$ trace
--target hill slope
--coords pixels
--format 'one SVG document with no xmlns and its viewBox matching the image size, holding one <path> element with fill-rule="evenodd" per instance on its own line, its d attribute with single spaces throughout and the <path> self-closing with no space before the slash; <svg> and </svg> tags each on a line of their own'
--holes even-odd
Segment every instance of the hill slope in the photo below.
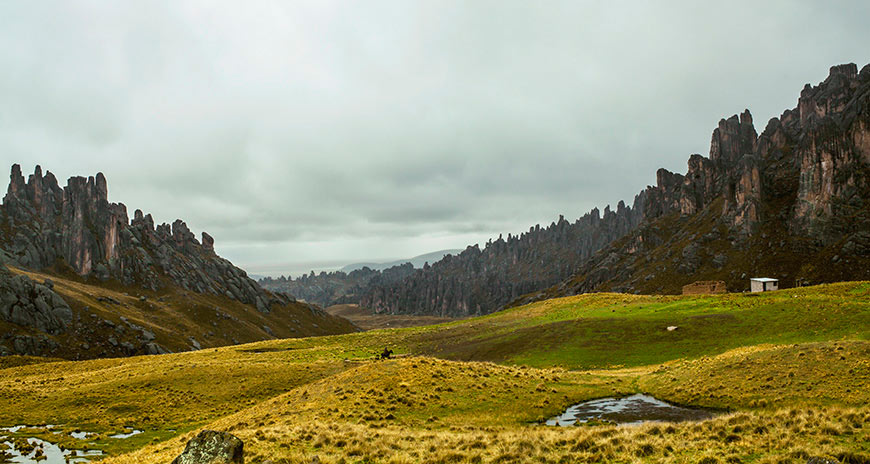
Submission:
<svg viewBox="0 0 870 464">
<path fill-rule="evenodd" d="M 41 273 L 12 268 L 11 272 L 2 267 L 0 273 L 16 279 L 29 280 L 34 287 L 47 288 L 37 282 L 50 282 L 51 292 L 61 299 L 68 316 L 54 325 L 42 323 L 36 309 L 28 316 L 0 320 L 0 354 L 23 353 L 72 359 L 124 356 L 184 351 L 277 338 L 303 337 L 348 332 L 357 329 L 344 318 L 334 317 L 307 304 L 295 302 L 274 304 L 268 314 L 223 295 L 202 294 L 167 285 L 156 291 L 109 281 L 87 280 L 75 275 L 60 276 L 56 273 Z"/>
<path fill-rule="evenodd" d="M 45 422 L 97 432 L 96 436 L 79 441 L 63 434 L 65 446 L 99 448 L 111 453 L 107 462 L 169 462 L 199 427 L 230 431 L 244 440 L 248 461 L 323 462 L 541 462 L 612 461 L 697 462 L 712 456 L 719 462 L 792 462 L 812 456 L 835 456 L 843 462 L 864 462 L 870 452 L 870 444 L 864 438 L 870 426 L 870 364 L 870 282 L 837 284 L 774 292 L 758 296 L 728 295 L 701 297 L 592 294 L 541 302 L 483 317 L 429 327 L 386 330 L 308 339 L 278 340 L 171 355 L 20 365 L 1 368 L 0 425 Z M 732 412 L 703 423 L 651 424 L 635 427 L 599 426 L 544 428 L 537 423 L 584 399 L 641 391 L 691 405 L 730 408 Z M 373 361 L 371 356 L 385 345 L 414 356 L 386 361 Z M 127 424 L 145 431 L 128 441 L 105 438 Z M 678 330 L 667 331 L 664 324 L 676 323 Z M 545 343 L 564 332 L 563 340 Z M 501 360 L 503 365 L 479 361 Z"/>
</svg>

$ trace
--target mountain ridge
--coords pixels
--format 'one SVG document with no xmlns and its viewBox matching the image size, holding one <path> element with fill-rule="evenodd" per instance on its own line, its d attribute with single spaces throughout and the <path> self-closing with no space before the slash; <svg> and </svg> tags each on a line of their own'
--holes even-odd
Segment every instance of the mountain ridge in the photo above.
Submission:
<svg viewBox="0 0 870 464">
<path fill-rule="evenodd" d="M 797 106 L 770 120 L 761 134 L 757 136 L 748 112 L 721 121 L 712 136 L 710 158 L 692 155 L 685 176 L 659 169 L 657 186 L 649 188 L 659 199 L 660 209 L 651 212 L 650 219 L 642 227 L 604 249 L 566 281 L 530 299 L 603 290 L 677 293 L 680 286 L 695 280 L 723 279 L 732 290 L 743 290 L 753 273 L 779 278 L 787 286 L 842 280 L 861 280 L 870 277 L 870 97 L 870 64 L 859 72 L 855 64 L 832 66 L 826 80 L 815 86 L 807 84 L 801 92 Z"/>
<path fill-rule="evenodd" d="M 732 289 L 740 290 L 748 272 L 773 272 L 790 286 L 803 281 L 822 282 L 868 278 L 861 267 L 847 266 L 827 276 L 824 270 L 829 263 L 816 259 L 811 270 L 801 271 L 800 257 L 807 251 L 823 254 L 825 260 L 851 255 L 865 256 L 870 246 L 870 238 L 849 222 L 866 223 L 870 156 L 870 90 L 870 64 L 859 72 L 855 63 L 830 67 L 828 78 L 816 86 L 807 84 L 801 92 L 797 106 L 770 120 L 760 137 L 755 130 L 749 110 L 720 121 L 712 133 L 709 157 L 690 155 L 686 175 L 658 169 L 655 184 L 639 192 L 630 208 L 620 201 L 616 210 L 599 218 L 597 208 L 573 224 L 561 219 L 546 230 L 555 232 L 539 240 L 537 227 L 520 236 L 488 243 L 484 250 L 472 246 L 456 257 L 448 257 L 397 282 L 367 287 L 359 303 L 378 312 L 461 316 L 491 312 L 505 306 L 553 296 L 599 290 L 678 293 L 682 285 L 707 278 L 725 278 Z M 705 222 L 704 232 L 680 244 L 679 257 L 668 249 L 669 259 L 675 263 L 666 274 L 648 271 L 650 257 L 643 250 L 673 241 L 672 233 L 680 230 L 680 221 Z M 770 264 L 780 257 L 770 257 L 774 236 L 788 237 L 796 248 L 777 265 Z M 846 234 L 855 236 L 845 242 L 842 255 L 824 250 Z M 635 276 L 612 278 L 626 270 L 628 258 L 632 258 Z M 716 240 L 716 251 L 709 255 L 702 245 Z M 741 259 L 729 258 L 734 248 L 741 250 Z M 754 241 L 768 242 L 765 252 Z"/>
<path fill-rule="evenodd" d="M 273 294 L 259 287 L 246 273 L 214 252 L 214 239 L 204 231 L 199 242 L 181 219 L 155 226 L 152 216 L 137 209 L 130 221 L 124 203 L 109 203 L 106 177 L 101 173 L 88 177 L 71 177 L 62 189 L 50 170 L 43 174 L 38 164 L 26 182 L 17 163 L 11 169 L 10 182 L 0 210 L 0 276 L 3 292 L 0 302 L 0 351 L 20 354 L 83 357 L 158 353 L 173 349 L 191 349 L 250 341 L 297 334 L 340 333 L 356 330 L 350 323 L 282 294 Z M 117 313 L 121 312 L 127 321 L 138 319 L 132 327 L 118 329 Z M 129 294 L 138 294 L 141 300 L 120 304 Z M 298 321 L 312 320 L 318 320 L 309 327 L 300 327 Z M 151 303 L 149 298 L 165 299 L 173 304 Z M 199 334 L 201 341 L 189 341 L 190 333 Z M 28 271 L 40 273 L 36 282 L 28 276 Z M 115 293 L 94 297 L 108 288 Z M 60 288 L 77 290 L 59 294 Z M 121 336 L 130 330 L 138 334 Z"/>
<path fill-rule="evenodd" d="M 354 263 L 344 266 L 339 270 L 347 273 L 367 267 L 373 270 L 382 271 L 386 269 L 407 263 L 411 263 L 416 268 L 420 268 L 427 262 L 435 262 L 441 259 L 448 254 L 455 254 L 461 252 L 461 249 L 444 249 L 415 256 L 411 258 L 401 259 L 385 262 L 366 262 Z"/>
</svg>

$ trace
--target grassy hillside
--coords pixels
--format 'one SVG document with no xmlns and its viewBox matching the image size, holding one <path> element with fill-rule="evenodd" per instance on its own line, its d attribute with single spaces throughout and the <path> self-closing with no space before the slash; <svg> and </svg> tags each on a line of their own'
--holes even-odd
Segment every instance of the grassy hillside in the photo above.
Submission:
<svg viewBox="0 0 870 464">
<path fill-rule="evenodd" d="M 644 372 L 599 374 L 586 376 L 550 370 L 509 368 L 417 358 L 387 361 L 376 369 L 366 366 L 297 389 L 210 424 L 210 428 L 228 430 L 243 439 L 254 462 L 311 462 L 316 455 L 319 462 L 636 462 L 799 462 L 811 456 L 833 456 L 853 463 L 868 458 L 867 434 L 870 430 L 870 409 L 863 405 L 819 408 L 803 403 L 784 409 L 752 409 L 730 413 L 702 423 L 657 424 L 629 427 L 607 425 L 555 428 L 527 424 L 529 419 L 561 409 L 566 393 L 574 396 L 571 401 L 632 391 L 631 382 L 645 378 Z M 192 432 L 176 439 L 154 444 L 135 453 L 108 460 L 113 463 L 166 462 L 179 453 Z M 864 391 L 862 401 L 870 399 Z"/>
<path fill-rule="evenodd" d="M 321 462 L 567 462 L 597 460 L 628 462 L 801 462 L 809 456 L 828 455 L 850 463 L 870 458 L 870 283 L 845 283 L 768 293 L 760 296 L 730 295 L 699 297 L 596 294 L 546 301 L 483 317 L 433 326 L 373 331 L 327 337 L 275 340 L 170 355 L 21 365 L 0 364 L 0 425 L 54 423 L 99 433 L 86 441 L 63 438 L 66 446 L 99 448 L 111 453 L 107 462 L 169 462 L 199 426 L 230 431 L 245 440 L 249 462 L 310 462 L 316 455 Z M 645 391 L 678 403 L 726 409 L 731 412 L 707 422 L 620 427 L 605 425 L 553 429 L 536 424 L 580 400 Z M 146 431 L 128 440 L 110 440 L 105 435 L 129 425 Z M 385 361 L 372 359 L 385 345 L 408 357 Z"/>
<path fill-rule="evenodd" d="M 870 379 L 870 341 L 833 341 L 771 346 L 767 345 L 735 349 L 719 356 L 677 361 L 664 364 L 642 379 L 638 386 L 645 391 L 663 394 L 680 403 L 691 404 L 701 403 L 720 408 L 778 408 L 798 404 L 824 406 L 848 404 L 853 405 L 866 404 Z M 705 379 L 694 383 L 693 379 Z"/>
<path fill-rule="evenodd" d="M 511 309 L 480 318 L 430 328 L 410 336 L 418 353 L 433 353 L 448 359 L 472 359 L 522 364 L 540 367 L 557 366 L 575 369 L 649 365 L 674 359 L 716 354 L 742 346 L 766 343 L 789 343 L 822 340 L 870 338 L 870 283 L 842 283 L 756 294 L 733 294 L 702 296 L 642 296 L 618 294 L 590 294 L 549 300 Z M 677 331 L 667 331 L 668 326 L 677 326 Z"/>
<path fill-rule="evenodd" d="M 172 352 L 192 350 L 195 346 L 191 338 L 202 347 L 213 347 L 268 339 L 298 337 L 351 332 L 357 329 L 347 320 L 315 311 L 305 304 L 293 303 L 283 306 L 274 305 L 270 314 L 261 313 L 251 306 L 224 296 L 197 293 L 181 289 L 167 281 L 164 290 L 156 292 L 138 287 L 126 287 L 115 281 L 84 280 L 75 274 L 60 272 L 42 273 L 10 268 L 13 273 L 22 274 L 37 282 L 52 281 L 55 290 L 74 311 L 73 329 L 53 337 L 64 348 L 54 356 L 73 359 L 128 355 L 130 350 L 121 345 L 126 342 L 134 347 L 134 353 L 143 353 L 142 346 L 148 337 L 143 336 L 142 328 L 154 335 L 154 342 Z M 32 334 L 26 329 L 0 320 L 0 332 L 20 334 Z"/>
</svg>

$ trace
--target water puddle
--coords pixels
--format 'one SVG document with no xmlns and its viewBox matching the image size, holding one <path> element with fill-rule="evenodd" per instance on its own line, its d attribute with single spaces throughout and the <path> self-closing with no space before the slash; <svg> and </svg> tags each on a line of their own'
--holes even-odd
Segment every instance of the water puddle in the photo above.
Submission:
<svg viewBox="0 0 870 464">
<path fill-rule="evenodd" d="M 10 432 L 11 433 L 16 433 L 23 429 L 46 430 L 50 430 L 58 426 L 50 423 L 46 425 L 32 425 L 34 426 L 26 425 L 19 425 L 8 427 L 0 427 L 0 431 Z"/>
<path fill-rule="evenodd" d="M 49 432 L 53 435 L 58 435 L 65 432 L 53 424 L 35 426 L 25 425 L 19 425 L 8 427 L 0 427 L 0 463 L 7 464 L 11 463 L 20 464 L 50 464 L 89 463 L 92 459 L 102 457 L 104 453 L 100 450 L 67 449 L 53 443 L 28 435 Z M 94 433 L 76 430 L 70 433 L 72 437 L 81 440 L 87 438 Z"/>
<path fill-rule="evenodd" d="M 70 433 L 70 436 L 76 439 L 80 440 L 84 440 L 88 438 L 90 436 L 95 434 L 93 432 L 79 431 L 74 431 Z"/>
<path fill-rule="evenodd" d="M 44 464 L 88 463 L 94 457 L 102 456 L 102 450 L 76 450 L 62 449 L 58 446 L 46 441 L 31 437 L 24 440 L 2 442 L 6 449 L 0 451 L 0 462 L 26 464 L 32 464 L 36 463 Z"/>
<path fill-rule="evenodd" d="M 620 424 L 637 424 L 654 421 L 665 421 L 672 422 L 705 420 L 712 417 L 717 413 L 712 410 L 676 406 L 648 395 L 636 394 L 627 397 L 619 398 L 605 398 L 588 401 L 571 406 L 562 414 L 545 421 L 548 426 L 568 426 L 588 422 L 592 420 L 608 421 Z"/>
<path fill-rule="evenodd" d="M 120 433 L 108 436 L 110 437 L 108 438 L 121 439 L 125 439 L 143 433 L 143 431 L 141 430 L 129 428 L 127 433 Z"/>
</svg>

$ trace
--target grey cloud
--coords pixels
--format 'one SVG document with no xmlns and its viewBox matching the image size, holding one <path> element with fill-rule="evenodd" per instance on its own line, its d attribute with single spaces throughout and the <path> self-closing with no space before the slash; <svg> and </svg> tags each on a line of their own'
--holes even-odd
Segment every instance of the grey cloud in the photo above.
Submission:
<svg viewBox="0 0 870 464">
<path fill-rule="evenodd" d="M 683 172 L 689 153 L 707 153 L 710 133 L 720 119 L 750 108 L 760 131 L 769 118 L 794 105 L 803 83 L 823 80 L 830 65 L 845 62 L 870 63 L 869 5 L 862 1 L 737 1 L 711 8 L 703 2 L 578 2 L 460 1 L 282 2 L 266 0 L 246 3 L 206 1 L 110 3 L 0 3 L 0 162 L 42 165 L 61 178 L 103 171 L 109 179 L 110 199 L 152 213 L 157 221 L 186 220 L 191 228 L 214 234 L 218 251 L 252 272 L 395 258 L 485 241 L 501 233 L 519 233 L 536 223 L 547 224 L 561 214 L 572 219 L 595 207 L 627 201 L 653 180 L 658 166 Z"/>
</svg>

